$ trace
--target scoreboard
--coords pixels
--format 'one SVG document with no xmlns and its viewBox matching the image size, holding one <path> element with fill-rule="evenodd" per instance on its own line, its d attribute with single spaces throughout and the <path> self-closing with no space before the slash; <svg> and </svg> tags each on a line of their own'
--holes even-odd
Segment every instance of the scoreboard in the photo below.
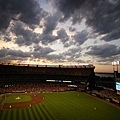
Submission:
<svg viewBox="0 0 120 120">
<path fill-rule="evenodd" d="M 119 90 L 120 92 L 120 78 L 116 78 L 116 90 Z"/>
</svg>

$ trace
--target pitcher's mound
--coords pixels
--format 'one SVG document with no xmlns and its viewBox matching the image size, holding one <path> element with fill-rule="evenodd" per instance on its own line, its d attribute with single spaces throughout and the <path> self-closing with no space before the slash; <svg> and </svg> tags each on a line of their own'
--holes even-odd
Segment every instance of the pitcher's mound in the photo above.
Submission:
<svg viewBox="0 0 120 120">
<path fill-rule="evenodd" d="M 20 97 L 16 97 L 18 98 L 14 98 L 17 100 L 22 99 Z"/>
</svg>

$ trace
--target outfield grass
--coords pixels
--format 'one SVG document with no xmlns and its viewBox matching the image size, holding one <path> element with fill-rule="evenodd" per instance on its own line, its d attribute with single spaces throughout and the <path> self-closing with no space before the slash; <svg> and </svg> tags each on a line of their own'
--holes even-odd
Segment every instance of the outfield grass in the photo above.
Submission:
<svg viewBox="0 0 120 120">
<path fill-rule="evenodd" d="M 16 103 L 23 102 L 27 102 L 32 100 L 31 96 L 30 96 L 27 94 L 15 94 L 14 92 L 14 94 L 7 96 L 4 103 Z M 20 97 L 20 99 L 15 99 L 18 97 Z"/>
<path fill-rule="evenodd" d="M 5 110 L 1 111 L 0 116 L 1 117 L 0 120 L 119 120 L 120 118 L 120 109 L 117 108 L 111 105 L 89 96 L 83 93 L 77 92 L 61 92 L 57 93 L 57 92 L 55 93 L 45 93 L 41 94 L 43 95 L 45 99 L 44 100 L 41 104 L 36 105 L 32 107 L 15 110 Z"/>
</svg>

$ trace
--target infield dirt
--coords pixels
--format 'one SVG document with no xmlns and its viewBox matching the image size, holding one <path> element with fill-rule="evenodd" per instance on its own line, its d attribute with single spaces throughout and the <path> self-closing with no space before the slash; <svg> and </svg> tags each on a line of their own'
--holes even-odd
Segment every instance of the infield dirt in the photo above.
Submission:
<svg viewBox="0 0 120 120">
<path fill-rule="evenodd" d="M 2 107 L 2 109 L 16 109 L 28 107 L 31 107 L 42 102 L 44 99 L 44 97 L 40 94 L 38 94 L 34 93 L 36 94 L 30 93 L 32 94 L 26 94 L 28 95 L 32 98 L 31 101 L 24 102 L 14 103 L 4 103 Z M 12 95 L 11 93 L 10 95 Z M 1 107 L 0 106 L 0 108 L 1 108 Z"/>
</svg>

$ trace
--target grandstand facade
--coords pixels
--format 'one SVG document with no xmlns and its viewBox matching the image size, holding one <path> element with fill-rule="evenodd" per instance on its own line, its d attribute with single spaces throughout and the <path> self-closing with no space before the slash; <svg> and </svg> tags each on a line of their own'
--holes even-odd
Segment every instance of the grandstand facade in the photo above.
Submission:
<svg viewBox="0 0 120 120">
<path fill-rule="evenodd" d="M 35 65 L 15 65 L 5 64 L 1 64 L 0 67 L 0 83 L 3 84 L 15 83 L 30 82 L 46 82 L 46 80 L 56 80 L 57 82 L 70 81 L 73 83 L 78 83 L 82 81 L 87 82 L 89 82 L 90 86 L 93 87 L 95 83 L 94 76 L 94 68 L 96 68 L 92 65 L 58 65 Z"/>
</svg>

